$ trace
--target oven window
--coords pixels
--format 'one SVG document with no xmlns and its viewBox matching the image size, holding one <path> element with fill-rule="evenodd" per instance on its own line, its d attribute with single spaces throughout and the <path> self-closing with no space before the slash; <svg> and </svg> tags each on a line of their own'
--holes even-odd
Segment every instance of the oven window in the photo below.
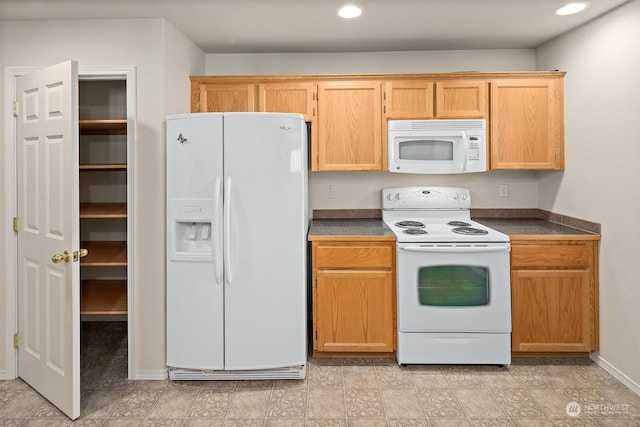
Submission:
<svg viewBox="0 0 640 427">
<path fill-rule="evenodd" d="M 480 306 L 487 305 L 489 301 L 489 270 L 485 267 L 458 265 L 440 265 L 420 268 L 418 274 L 418 292 L 420 305 L 433 306 Z"/>
<path fill-rule="evenodd" d="M 399 148 L 399 160 L 417 160 L 440 161 L 449 161 L 453 160 L 453 141 L 441 140 L 410 140 L 398 142 Z"/>
</svg>

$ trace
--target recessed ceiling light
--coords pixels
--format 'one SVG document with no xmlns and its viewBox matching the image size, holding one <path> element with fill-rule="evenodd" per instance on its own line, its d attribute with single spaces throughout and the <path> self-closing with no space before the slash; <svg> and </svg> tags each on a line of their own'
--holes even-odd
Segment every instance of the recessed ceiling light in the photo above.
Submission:
<svg viewBox="0 0 640 427">
<path fill-rule="evenodd" d="M 348 19 L 356 18 L 362 14 L 362 10 L 360 7 L 353 5 L 345 5 L 338 11 L 338 15 L 343 18 Z"/>
<path fill-rule="evenodd" d="M 574 14 L 582 11 L 588 7 L 589 3 L 585 2 L 573 2 L 565 5 L 558 9 L 555 13 L 562 16 Z"/>
</svg>

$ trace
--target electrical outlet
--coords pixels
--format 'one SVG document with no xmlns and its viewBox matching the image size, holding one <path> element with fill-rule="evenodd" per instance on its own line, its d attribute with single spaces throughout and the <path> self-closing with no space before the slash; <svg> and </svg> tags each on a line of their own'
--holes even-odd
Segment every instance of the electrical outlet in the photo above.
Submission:
<svg viewBox="0 0 640 427">
<path fill-rule="evenodd" d="M 498 193 L 499 197 L 505 198 L 509 196 L 509 189 L 507 184 L 500 184 L 499 187 Z"/>
<path fill-rule="evenodd" d="M 330 185 L 329 190 L 329 197 L 332 199 L 337 199 L 338 197 L 338 186 L 336 185 Z"/>
</svg>

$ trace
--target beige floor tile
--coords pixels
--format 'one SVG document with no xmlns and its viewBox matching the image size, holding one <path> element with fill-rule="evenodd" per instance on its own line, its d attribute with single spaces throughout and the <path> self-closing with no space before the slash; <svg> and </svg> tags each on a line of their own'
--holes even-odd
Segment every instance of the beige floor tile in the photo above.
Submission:
<svg viewBox="0 0 640 427">
<path fill-rule="evenodd" d="M 348 418 L 353 417 L 379 418 L 385 416 L 384 408 L 380 391 L 376 390 L 350 390 L 345 390 L 345 403 Z"/>
<path fill-rule="evenodd" d="M 335 390 L 327 389 L 311 389 L 308 394 L 308 398 L 307 417 L 317 419 L 346 419 L 346 415 L 344 390 L 340 389 Z"/>
<path fill-rule="evenodd" d="M 378 389 L 378 384 L 375 367 L 373 365 L 369 366 L 343 366 L 343 375 L 344 387 L 348 389 Z"/>
<path fill-rule="evenodd" d="M 195 400 L 198 395 L 199 391 L 194 389 L 188 390 L 170 389 L 162 394 L 148 416 L 151 419 L 182 419 L 186 418 Z"/>
<path fill-rule="evenodd" d="M 416 389 L 449 389 L 450 387 L 448 382 L 444 374 L 439 371 L 434 372 L 414 371 L 410 374 Z"/>
<path fill-rule="evenodd" d="M 386 414 L 388 418 L 407 418 L 411 419 L 416 418 L 425 418 L 426 416 L 423 410 L 417 394 L 414 389 L 383 389 L 381 392 L 383 402 Z"/>
<path fill-rule="evenodd" d="M 120 401 L 127 394 L 127 390 L 119 389 L 102 389 L 98 390 L 92 390 L 91 393 L 81 394 L 81 418 L 92 419 L 106 419 L 115 407 Z"/>
<path fill-rule="evenodd" d="M 309 388 L 318 388 L 335 389 L 343 387 L 343 374 L 342 365 L 337 366 L 335 365 L 312 365 L 308 371 L 308 380 Z"/>
<path fill-rule="evenodd" d="M 418 396 L 422 404 L 424 412 L 430 419 L 437 418 L 448 418 L 465 417 L 465 414 L 462 407 L 458 401 L 453 390 L 447 389 L 430 389 L 426 390 L 418 390 Z"/>
<path fill-rule="evenodd" d="M 470 418 L 490 418 L 505 417 L 506 415 L 500 408 L 500 407 L 488 389 L 478 388 L 459 388 L 453 389 L 458 401 L 462 406 L 466 414 Z"/>
<path fill-rule="evenodd" d="M 403 369 L 396 365 L 384 365 L 382 366 L 376 366 L 375 370 L 379 387 L 382 389 L 402 389 L 413 388 L 413 382 L 411 378 L 411 373 L 407 369 Z"/>
<path fill-rule="evenodd" d="M 551 419 L 544 417 L 540 418 L 511 418 L 512 423 L 517 427 L 552 427 L 555 425 Z"/>
<path fill-rule="evenodd" d="M 571 403 L 572 399 L 560 389 L 554 388 L 534 388 L 532 389 L 526 389 L 529 395 L 545 413 L 548 417 L 555 418 L 563 418 L 567 417 L 567 405 Z"/>
<path fill-rule="evenodd" d="M 306 416 L 307 398 L 307 390 L 289 389 L 285 390 L 273 390 L 269 404 L 267 417 L 272 418 L 297 418 Z"/>
<path fill-rule="evenodd" d="M 545 415 L 544 411 L 538 405 L 523 389 L 492 389 L 491 394 L 502 410 L 508 417 L 524 417 L 529 418 L 540 417 L 544 417 Z"/>
<path fill-rule="evenodd" d="M 511 420 L 507 418 L 470 418 L 469 421 L 472 427 L 509 427 L 513 426 Z"/>
<path fill-rule="evenodd" d="M 429 420 L 431 427 L 466 427 L 471 425 L 468 419 L 463 417 L 458 417 L 456 418 L 430 418 Z"/>
<path fill-rule="evenodd" d="M 224 418 L 212 419 L 194 419 L 190 418 L 185 420 L 183 427 L 222 427 L 224 424 Z"/>
<path fill-rule="evenodd" d="M 269 402 L 271 395 L 271 390 L 259 389 L 238 389 L 234 396 L 232 404 L 227 415 L 227 418 L 257 419 L 265 419 L 269 406 Z"/>
<path fill-rule="evenodd" d="M 409 419 L 403 418 L 405 419 L 399 418 L 401 419 L 389 419 L 387 424 L 391 427 L 428 427 L 431 425 L 427 419 Z"/>
<path fill-rule="evenodd" d="M 197 396 L 189 413 L 188 418 L 224 418 L 227 414 L 232 403 L 235 392 L 235 390 L 220 390 L 202 389 Z"/>
<path fill-rule="evenodd" d="M 389 422 L 384 418 L 350 418 L 346 420 L 349 427 L 387 427 Z"/>
</svg>

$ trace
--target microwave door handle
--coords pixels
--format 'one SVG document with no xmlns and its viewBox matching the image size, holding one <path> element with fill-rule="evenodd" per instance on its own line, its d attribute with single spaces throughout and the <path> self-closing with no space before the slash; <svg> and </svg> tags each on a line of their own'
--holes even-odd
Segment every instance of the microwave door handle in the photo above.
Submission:
<svg viewBox="0 0 640 427">
<path fill-rule="evenodd" d="M 468 162 L 467 141 L 467 136 L 466 134 L 463 130 L 460 134 L 460 135 L 462 139 L 462 146 L 463 156 L 462 167 L 461 171 L 463 172 L 467 171 L 468 166 Z"/>
</svg>

